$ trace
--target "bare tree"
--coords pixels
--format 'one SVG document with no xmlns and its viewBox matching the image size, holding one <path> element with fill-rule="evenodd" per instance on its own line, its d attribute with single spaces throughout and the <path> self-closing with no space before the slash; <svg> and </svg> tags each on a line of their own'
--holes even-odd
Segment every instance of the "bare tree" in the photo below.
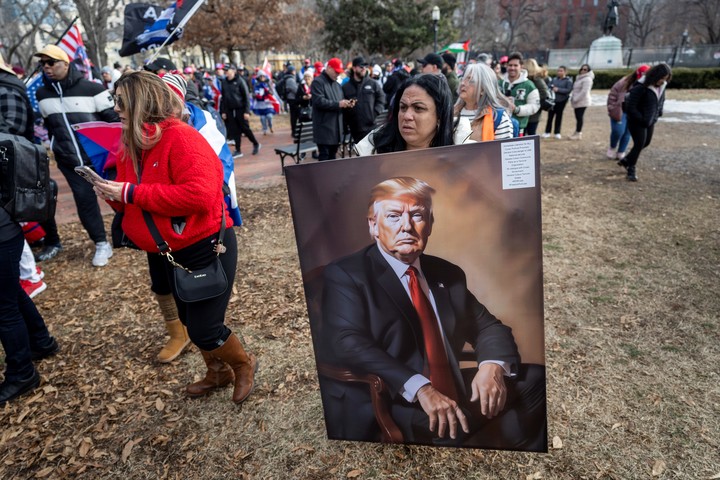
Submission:
<svg viewBox="0 0 720 480">
<path fill-rule="evenodd" d="M 500 23 L 504 30 L 500 43 L 506 51 L 511 51 L 517 49 L 520 42 L 528 42 L 530 38 L 529 32 L 539 20 L 539 14 L 544 10 L 541 2 L 530 0 L 502 0 L 499 2 L 500 12 Z"/>
<path fill-rule="evenodd" d="M 180 46 L 197 45 L 208 51 L 212 51 L 217 59 L 221 51 L 229 52 L 236 51 L 244 52 L 265 50 L 302 44 L 309 35 L 311 30 L 318 27 L 318 22 L 313 13 L 301 7 L 297 0 L 208 0 L 185 29 Z"/>
<path fill-rule="evenodd" d="M 659 32 L 668 25 L 667 11 L 669 4 L 668 0 L 628 0 L 628 9 L 629 17 L 627 21 L 629 29 L 628 30 L 632 37 L 637 40 L 639 46 L 645 46 L 647 42 L 651 39 L 653 35 Z"/>
<path fill-rule="evenodd" d="M 107 27 L 109 14 L 117 9 L 121 3 L 121 0 L 74 0 L 84 31 L 86 38 L 85 43 L 91 60 L 99 67 L 103 65 L 107 62 L 106 46 L 107 44 Z"/>
<path fill-rule="evenodd" d="M 28 69 L 32 61 L 32 56 L 34 52 L 34 36 L 43 30 L 43 25 L 52 22 L 56 6 L 53 2 L 32 0 L 0 0 L 0 24 L 6 27 L 0 28 L 0 41 L 4 48 L 3 55 L 7 63 L 18 63 Z"/>
<path fill-rule="evenodd" d="M 720 0 L 691 0 L 689 12 L 692 20 L 690 23 L 694 34 L 709 44 L 716 44 L 720 43 Z"/>
</svg>

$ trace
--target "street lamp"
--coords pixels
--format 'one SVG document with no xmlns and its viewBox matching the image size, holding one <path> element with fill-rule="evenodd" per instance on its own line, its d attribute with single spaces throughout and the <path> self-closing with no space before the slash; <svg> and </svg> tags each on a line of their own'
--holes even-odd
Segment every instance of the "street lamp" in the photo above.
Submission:
<svg viewBox="0 0 720 480">
<path fill-rule="evenodd" d="M 432 9 L 431 16 L 433 22 L 434 30 L 434 52 L 437 52 L 437 40 L 438 28 L 438 24 L 440 17 L 440 10 L 438 6 L 434 6 Z"/>
</svg>

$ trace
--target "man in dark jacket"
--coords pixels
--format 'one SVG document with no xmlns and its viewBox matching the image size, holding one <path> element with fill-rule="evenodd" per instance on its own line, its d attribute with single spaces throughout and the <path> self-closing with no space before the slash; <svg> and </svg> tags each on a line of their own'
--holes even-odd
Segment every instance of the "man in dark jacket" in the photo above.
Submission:
<svg viewBox="0 0 720 480">
<path fill-rule="evenodd" d="M 288 64 L 285 71 L 277 85 L 278 93 L 287 106 L 290 114 L 291 130 L 293 136 L 295 136 L 295 131 L 300 109 L 296 100 L 296 96 L 298 88 L 298 82 L 295 68 L 292 64 Z"/>
<path fill-rule="evenodd" d="M 261 146 L 255 137 L 249 126 L 250 108 L 250 97 L 247 84 L 243 78 L 237 74 L 237 68 L 233 64 L 228 64 L 224 66 L 225 76 L 222 81 L 222 95 L 220 105 L 221 118 L 225 121 L 228 132 L 228 137 L 235 142 L 235 152 L 234 157 L 238 158 L 244 156 L 241 152 L 241 139 L 243 133 L 253 143 L 253 155 L 257 154 Z"/>
<path fill-rule="evenodd" d="M 378 82 L 366 75 L 368 66 L 363 57 L 356 57 L 352 63 L 352 74 L 349 79 L 342 87 L 345 99 L 356 101 L 355 106 L 345 111 L 345 120 L 350 130 L 354 142 L 359 142 L 373 129 L 375 117 L 384 111 L 385 96 Z"/>
<path fill-rule="evenodd" d="M 92 186 L 74 171 L 75 167 L 86 165 L 92 167 L 92 163 L 76 137 L 71 127 L 76 124 L 94 121 L 119 122 L 119 117 L 114 111 L 114 103 L 112 95 L 102 85 L 86 80 L 81 71 L 71 67 L 68 55 L 56 45 L 48 45 L 34 55 L 40 58 L 44 76 L 44 85 L 38 89 L 36 96 L 51 141 L 51 145 L 58 168 L 65 177 L 72 191 L 80 220 L 96 248 L 92 262 L 94 266 L 105 266 L 112 255 L 112 247 L 107 241 L 106 232 L 97 197 Z M 46 238 L 45 250 L 38 255 L 38 260 L 47 260 L 57 254 L 61 248 L 56 233 L 55 238 Z M 53 236 L 54 219 L 50 225 L 44 222 L 43 227 L 49 237 Z"/>
<path fill-rule="evenodd" d="M 353 101 L 344 99 L 342 88 L 336 81 L 339 74 L 344 72 L 342 61 L 337 58 L 331 58 L 328 62 L 325 70 L 311 84 L 312 106 L 313 139 L 318 147 L 318 161 L 335 159 L 337 151 L 341 142 L 341 135 L 343 131 L 343 122 L 341 109 L 350 108 L 354 105 Z"/>
<path fill-rule="evenodd" d="M 393 63 L 394 66 L 392 74 L 388 77 L 383 87 L 383 90 L 386 96 L 386 108 L 391 109 L 391 103 L 395 94 L 405 80 L 410 77 L 409 73 L 405 70 L 402 60 L 396 59 Z"/>
</svg>

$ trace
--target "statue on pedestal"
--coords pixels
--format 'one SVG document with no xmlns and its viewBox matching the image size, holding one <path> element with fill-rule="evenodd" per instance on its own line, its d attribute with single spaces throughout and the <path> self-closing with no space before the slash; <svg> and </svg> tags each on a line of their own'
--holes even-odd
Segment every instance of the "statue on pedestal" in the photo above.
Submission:
<svg viewBox="0 0 720 480">
<path fill-rule="evenodd" d="M 605 35 L 611 35 L 614 27 L 618 25 L 619 21 L 619 15 L 618 11 L 619 1 L 617 0 L 611 0 L 608 4 L 608 12 L 604 24 L 603 31 Z"/>
</svg>

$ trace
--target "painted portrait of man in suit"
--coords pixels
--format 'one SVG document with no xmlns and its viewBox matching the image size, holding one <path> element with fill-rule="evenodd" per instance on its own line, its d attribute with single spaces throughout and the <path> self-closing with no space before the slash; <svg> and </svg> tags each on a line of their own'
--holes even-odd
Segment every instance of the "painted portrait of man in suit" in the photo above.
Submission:
<svg viewBox="0 0 720 480">
<path fill-rule="evenodd" d="M 547 452 L 547 441 L 542 292 L 542 263 L 539 184 L 517 189 L 506 189 L 498 160 L 502 155 L 501 142 L 488 143 L 419 152 L 394 154 L 286 169 L 328 436 L 333 439 Z"/>
<path fill-rule="evenodd" d="M 368 226 L 374 243 L 351 255 L 331 263 L 325 268 L 322 310 L 324 344 L 333 347 L 328 355 L 354 371 L 375 374 L 383 380 L 389 389 L 392 415 L 407 442 L 446 445 L 475 444 L 538 451 L 545 450 L 545 398 L 544 367 L 521 364 L 511 330 L 492 315 L 468 290 L 463 269 L 440 258 L 423 254 L 433 229 L 432 187 L 421 180 L 408 177 L 395 177 L 380 183 L 372 189 L 368 210 Z M 369 411 L 371 397 L 344 382 L 337 382 L 326 406 L 329 430 L 334 429 L 339 437 L 373 440 L 375 417 L 359 413 Z M 458 365 L 465 342 L 472 346 L 478 366 L 471 380 L 466 383 Z M 482 438 L 484 426 L 495 438 Z"/>
</svg>

